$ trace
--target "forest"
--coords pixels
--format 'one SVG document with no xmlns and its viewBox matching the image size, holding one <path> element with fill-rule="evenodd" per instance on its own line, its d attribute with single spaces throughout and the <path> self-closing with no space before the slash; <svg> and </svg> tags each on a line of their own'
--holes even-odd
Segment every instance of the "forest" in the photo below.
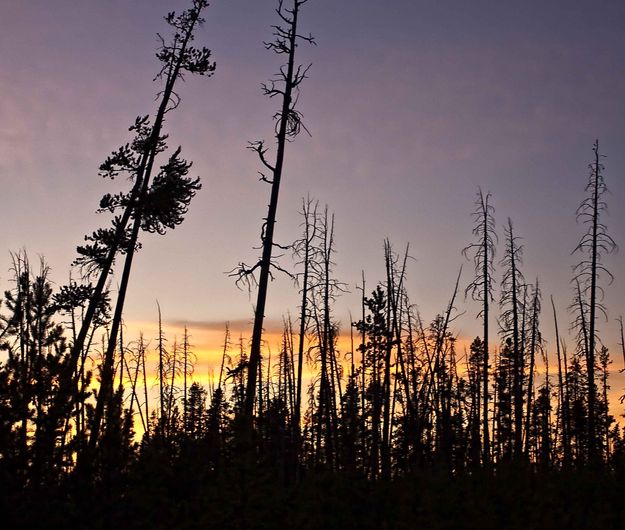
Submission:
<svg viewBox="0 0 625 530">
<path fill-rule="evenodd" d="M 5 528 L 625 528 L 625 389 L 612 388 L 611 375 L 625 370 L 623 318 L 611 314 L 608 321 L 620 343 L 610 350 L 598 327 L 609 314 L 604 302 L 613 279 L 605 258 L 617 251 L 617 234 L 608 231 L 608 174 L 600 141 L 588 146 L 588 181 L 575 183 L 585 193 L 571 219 L 580 235 L 572 255 L 577 265 L 569 271 L 572 298 L 562 309 L 541 283 L 523 276 L 524 241 L 507 215 L 496 216 L 494 195 L 480 188 L 467 201 L 473 239 L 467 240 L 444 306 L 434 317 L 423 317 L 407 288 L 412 249 L 383 241 L 383 277 L 370 279 L 363 270 L 357 290 L 360 300 L 347 323 L 336 316 L 335 302 L 350 287 L 335 274 L 337 246 L 333 208 L 316 199 L 315 183 L 299 205 L 300 237 L 286 245 L 275 236 L 281 186 L 289 187 L 287 155 L 299 135 L 310 134 L 298 105 L 311 69 L 300 56 L 317 41 L 299 28 L 309 0 L 277 0 L 267 51 L 276 55 L 278 72 L 260 87 L 274 108 L 271 142 L 251 141 L 247 147 L 258 163 L 258 188 L 267 195 L 267 211 L 258 213 L 257 261 L 240 262 L 227 273 L 233 288 L 247 291 L 255 306 L 249 336 L 236 336 L 225 322 L 220 363 L 205 385 L 196 379 L 192 324 L 176 340 L 166 333 L 158 306 L 158 336 L 125 336 L 124 310 L 132 289 L 133 259 L 140 253 L 144 236 L 171 237 L 193 207 L 194 196 L 211 181 L 197 176 L 166 128 L 171 115 L 192 111 L 181 104 L 186 86 L 220 74 L 210 49 L 194 42 L 210 6 L 207 0 L 189 0 L 187 9 L 164 15 L 167 32 L 158 36 L 155 104 L 133 120 L 127 135 L 96 171 L 114 190 L 97 202 L 100 226 L 80 241 L 66 283 L 53 275 L 44 257 L 10 249 L 8 288 L 0 298 L 0 501 Z M 270 344 L 265 330 L 273 278 L 280 276 L 291 282 L 299 300 L 297 307 L 285 307 L 280 345 Z M 454 326 L 467 300 L 481 333 L 464 345 Z"/>
</svg>

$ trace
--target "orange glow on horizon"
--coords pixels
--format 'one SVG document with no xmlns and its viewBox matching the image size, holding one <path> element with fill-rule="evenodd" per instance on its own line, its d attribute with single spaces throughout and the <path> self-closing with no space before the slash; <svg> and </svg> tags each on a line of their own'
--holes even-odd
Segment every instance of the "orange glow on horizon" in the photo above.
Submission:
<svg viewBox="0 0 625 530">
<path fill-rule="evenodd" d="M 223 354 L 226 322 L 221 329 L 216 325 L 187 325 L 190 349 L 195 356 L 194 369 L 188 380 L 188 385 L 197 382 L 207 389 L 216 386 Z M 158 357 L 157 352 L 158 322 L 142 322 L 134 321 L 125 323 L 124 336 L 137 340 L 141 331 L 148 346 L 146 364 L 148 375 L 148 387 L 153 390 L 158 384 L 157 375 Z M 612 413 L 618 423 L 623 423 L 623 411 L 619 399 L 625 390 L 625 373 L 620 372 L 618 367 L 613 367 L 610 372 L 610 388 L 608 392 Z M 251 338 L 251 324 L 243 325 L 239 322 L 230 326 L 230 345 L 227 353 L 233 360 L 240 354 L 242 340 L 243 351 L 249 354 L 249 345 Z M 268 352 L 271 356 L 272 365 L 282 347 L 283 337 L 282 330 L 277 326 L 270 323 L 263 336 L 265 342 L 264 355 L 264 363 L 269 362 Z M 165 349 L 171 349 L 175 343 L 181 345 L 184 333 L 184 324 L 163 322 L 163 330 L 166 340 Z M 455 345 L 458 364 L 458 372 L 463 377 L 466 373 L 466 354 L 475 337 L 457 336 Z M 349 334 L 343 334 L 338 338 L 337 349 L 340 363 L 347 367 L 352 346 Z M 306 362 L 304 366 L 304 375 L 303 388 L 306 389 L 318 369 Z M 557 383 L 557 365 L 554 352 L 549 351 L 550 364 L 549 369 L 552 385 Z M 546 372 L 539 354 L 536 359 L 535 374 L 537 384 L 541 383 Z M 360 354 L 357 349 L 360 343 L 360 335 L 354 334 L 354 351 L 356 367 L 360 365 Z M 297 352 L 298 334 L 294 333 L 294 348 Z M 498 356 L 498 348 L 492 348 L 491 359 L 493 359 L 496 351 Z M 180 375 L 176 380 L 177 386 L 182 383 Z"/>
</svg>

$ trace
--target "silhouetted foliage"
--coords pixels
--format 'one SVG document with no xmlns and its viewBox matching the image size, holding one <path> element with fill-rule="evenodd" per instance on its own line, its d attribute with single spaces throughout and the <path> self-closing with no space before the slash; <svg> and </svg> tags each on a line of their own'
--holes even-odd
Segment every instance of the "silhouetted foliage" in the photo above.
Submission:
<svg viewBox="0 0 625 530">
<path fill-rule="evenodd" d="M 286 143 L 306 129 L 296 104 L 308 67 L 295 65 L 297 43 L 315 41 L 297 32 L 302 0 L 278 0 L 277 14 L 281 21 L 266 48 L 287 58 L 276 79 L 263 86 L 264 95 L 282 100 L 275 117 L 276 157 L 270 164 L 263 141 L 250 144 L 269 174 L 260 178 L 271 185 L 271 199 L 261 232 L 262 256 L 252 268 L 242 263 L 232 274 L 251 286 L 260 272 L 251 343 L 242 335 L 235 346 L 226 323 L 219 367 L 205 386 L 200 384 L 188 326 L 181 339 L 166 329 L 159 302 L 157 336 L 125 338 L 123 312 L 132 264 L 143 231 L 161 235 L 181 224 L 200 185 L 178 147 L 166 157 L 165 116 L 181 104 L 174 86 L 188 74 L 211 76 L 215 68 L 209 49 L 190 46 L 207 0 L 192 0 L 190 9 L 164 17 L 173 34 L 167 39 L 160 36 L 158 80 L 163 83 L 155 118 L 138 117 L 129 130 L 135 137 L 112 153 L 99 168 L 103 178 L 130 180 L 130 190 L 104 194 L 98 211 L 112 215 L 109 227 L 94 230 L 77 250 L 82 283 L 73 280 L 56 288 L 44 259 L 34 271 L 25 251 L 11 254 L 9 285 L 0 302 L 0 507 L 6 527 L 235 528 L 456 528 L 460 526 L 487 528 L 619 528 L 625 526 L 625 434 L 609 398 L 612 357 L 596 330 L 597 313 L 604 312 L 599 277 L 608 274 L 600 259 L 617 248 L 603 223 L 605 186 L 597 141 L 586 198 L 578 208 L 578 219 L 589 226 L 575 250 L 586 256 L 574 269 L 573 330 L 576 345 L 570 357 L 560 333 L 555 303 L 551 297 L 556 343 L 546 341 L 541 325 L 542 285 L 526 283 L 521 270 L 523 248 L 509 218 L 504 230 L 499 293 L 494 278 L 496 231 L 490 194 L 479 192 L 473 217 L 475 242 L 463 250 L 473 258 L 475 273 L 463 292 L 479 303 L 483 334 L 467 344 L 454 328 L 463 269 L 450 285 L 451 296 L 440 312 L 424 320 L 407 291 L 409 245 L 401 255 L 386 238 L 383 249 L 384 275 L 367 290 L 363 271 L 360 316 L 349 323 L 350 347 L 343 349 L 336 302 L 349 287 L 336 277 L 335 215 L 309 198 L 302 201 L 302 235 L 290 246 L 279 246 L 273 238 Z M 277 349 L 262 337 L 268 282 L 277 265 L 275 247 L 291 251 L 300 306 L 297 320 L 285 315 Z M 490 348 L 489 317 L 498 293 L 501 345 Z M 116 260 L 123 261 L 118 291 L 112 295 L 108 288 Z M 625 360 L 623 325 L 620 319 L 621 346 Z M 557 357 L 557 378 L 554 374 L 553 349 Z"/>
</svg>

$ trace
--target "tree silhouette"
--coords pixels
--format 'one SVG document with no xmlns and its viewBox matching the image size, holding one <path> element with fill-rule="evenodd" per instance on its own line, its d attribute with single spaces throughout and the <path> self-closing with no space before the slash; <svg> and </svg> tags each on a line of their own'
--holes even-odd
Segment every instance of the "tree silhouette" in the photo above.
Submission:
<svg viewBox="0 0 625 530">
<path fill-rule="evenodd" d="M 503 338 L 511 338 L 512 355 L 513 362 L 512 371 L 514 426 L 514 453 L 517 460 L 521 456 L 523 449 L 523 391 L 525 367 L 524 350 L 524 342 L 525 330 L 521 320 L 525 312 L 525 297 L 522 293 L 525 281 L 519 267 L 521 262 L 523 246 L 519 244 L 519 238 L 514 235 L 512 222 L 509 218 L 505 231 L 505 249 L 501 264 L 504 269 L 501 285 L 501 291 L 500 306 L 502 310 L 500 325 Z"/>
<path fill-rule="evenodd" d="M 256 392 L 259 382 L 258 377 L 261 355 L 261 347 L 264 317 L 268 286 L 272 267 L 277 267 L 272 261 L 272 253 L 275 245 L 274 236 L 280 186 L 283 172 L 286 144 L 297 136 L 305 127 L 302 122 L 302 114 L 296 109 L 299 93 L 299 87 L 306 77 L 310 67 L 296 66 L 295 57 L 298 41 L 314 43 L 313 36 L 304 36 L 298 33 L 298 25 L 301 7 L 309 0 L 293 0 L 291 9 L 284 6 L 283 0 L 279 0 L 276 11 L 283 24 L 274 26 L 273 41 L 265 43 L 265 47 L 279 55 L 286 55 L 286 64 L 281 67 L 277 78 L 262 86 L 263 93 L 270 98 L 279 97 L 282 101 L 280 110 L 274 115 L 277 147 L 274 164 L 270 163 L 267 158 L 267 149 L 263 140 L 250 143 L 250 148 L 257 153 L 265 171 L 269 171 L 271 178 L 260 172 L 261 180 L 271 185 L 271 193 L 267 216 L 264 220 L 261 234 L 262 256 L 254 266 L 248 267 L 243 262 L 233 274 L 241 280 L 249 281 L 256 269 L 260 270 L 247 380 L 245 406 L 245 413 L 250 422 L 253 414 Z"/>
<path fill-rule="evenodd" d="M 462 251 L 465 256 L 472 251 L 475 270 L 475 279 L 465 288 L 465 296 L 470 293 L 473 299 L 482 302 L 482 307 L 477 316 L 482 318 L 483 326 L 483 348 L 482 361 L 483 365 L 481 379 L 483 387 L 481 400 L 482 404 L 483 457 L 486 464 L 490 458 L 490 442 L 488 417 L 489 387 L 489 314 L 490 302 L 494 302 L 493 289 L 494 259 L 497 236 L 495 231 L 494 208 L 490 203 L 491 193 L 484 194 L 479 188 L 476 203 L 476 209 L 473 214 L 475 225 L 472 232 L 479 241 L 470 245 Z M 477 418 L 479 423 L 479 410 Z M 480 401 L 479 395 L 476 401 Z"/>
<path fill-rule="evenodd" d="M 603 175 L 605 167 L 601 162 L 598 139 L 593 146 L 594 161 L 589 165 L 590 177 L 585 190 L 588 194 L 578 208 L 576 214 L 578 222 L 588 226 L 588 229 L 572 253 L 579 253 L 586 256 L 574 267 L 574 279 L 580 287 L 580 297 L 584 297 L 588 307 L 586 360 L 588 395 L 588 433 L 589 457 L 593 460 L 597 459 L 596 404 L 597 398 L 596 394 L 595 365 L 597 335 L 596 326 L 597 312 L 605 312 L 601 302 L 603 298 L 603 291 L 598 282 L 602 273 L 612 279 L 612 275 L 601 262 L 603 256 L 616 250 L 616 243 L 607 232 L 607 228 L 603 221 L 603 216 L 607 210 L 607 204 L 604 197 L 607 191 Z"/>
<path fill-rule="evenodd" d="M 409 245 L 401 255 L 385 238 L 382 273 L 367 291 L 362 271 L 361 317 L 350 324 L 348 348 L 339 318 L 347 285 L 337 279 L 335 215 L 309 198 L 302 200 L 300 238 L 287 248 L 275 243 L 274 231 L 286 146 L 304 127 L 296 102 L 308 69 L 295 63 L 296 46 L 314 39 L 298 34 L 300 10 L 307 0 L 278 0 L 274 40 L 265 46 L 287 59 L 276 79 L 263 86 L 264 94 L 282 103 L 275 117 L 276 154 L 272 163 L 263 141 L 250 144 L 265 168 L 260 179 L 271 185 L 270 205 L 261 231 L 262 255 L 254 267 L 242 263 L 231 273 L 250 288 L 259 277 L 252 336 L 241 333 L 235 348 L 228 322 L 217 360 L 209 359 L 208 384 L 203 386 L 188 327 L 179 338 L 168 329 L 159 305 L 155 336 L 134 335 L 122 318 L 134 256 L 141 246 L 142 233 L 164 234 L 181 224 L 200 185 L 179 147 L 168 152 L 165 121 L 181 101 L 175 89 L 186 74 L 212 75 L 215 67 L 208 50 L 191 46 L 207 0 L 192 0 L 189 10 L 164 17 L 173 32 L 158 48 L 160 90 L 155 117 L 138 117 L 130 129 L 133 138 L 111 154 L 99 168 L 104 178 L 128 178 L 129 189 L 103 195 L 98 210 L 111 216 L 110 226 L 93 231 L 78 249 L 81 281 L 72 268 L 67 283 L 56 287 L 44 258 L 34 267 L 24 250 L 10 254 L 8 287 L 0 299 L 0 509 L 5 527 L 48 527 L 141 528 L 390 528 L 478 526 L 487 528 L 564 527 L 622 528 L 624 519 L 625 433 L 617 418 L 619 404 L 610 401 L 612 357 L 597 331 L 597 314 L 604 312 L 602 279 L 611 277 L 602 260 L 617 248 L 604 223 L 606 189 L 598 142 L 594 146 L 586 197 L 576 214 L 587 230 L 574 251 L 584 256 L 574 269 L 571 336 L 576 344 L 567 355 L 566 334 L 561 332 L 553 296 L 555 347 L 540 321 L 543 284 L 527 285 L 521 271 L 523 248 L 509 218 L 505 227 L 500 296 L 500 348 L 492 348 L 488 325 L 494 293 L 495 224 L 491 196 L 478 189 L 473 216 L 473 241 L 462 253 L 473 260 L 474 274 L 464 293 L 482 305 L 476 319 L 484 332 L 465 347 L 463 327 L 455 325 L 462 268 L 456 277 L 450 299 L 439 313 L 423 317 L 409 296 Z M 279 266 L 275 247 L 291 252 L 299 317 L 284 308 L 281 338 L 262 333 L 268 283 Z M 115 262 L 123 263 L 113 308 L 109 289 Z M 620 345 L 625 359 L 623 324 L 619 317 Z M 443 285 L 439 277 L 424 280 Z"/>
<path fill-rule="evenodd" d="M 318 210 L 318 201 L 313 202 L 309 197 L 302 200 L 301 214 L 303 218 L 303 231 L 302 238 L 296 241 L 292 245 L 294 256 L 301 261 L 303 268 L 301 275 L 301 296 L 299 337 L 298 342 L 295 406 L 293 423 L 296 460 L 300 449 L 302 393 L 302 377 L 304 361 L 304 350 L 310 318 L 308 307 L 310 293 L 311 277 L 319 250 L 315 243 L 318 236 L 319 223 Z"/>
<path fill-rule="evenodd" d="M 206 48 L 198 49 L 190 46 L 195 28 L 203 22 L 201 12 L 209 3 L 205 0 L 193 0 L 193 7 L 177 15 L 173 11 L 164 18 L 174 31 L 169 43 L 160 35 L 161 47 L 156 55 L 163 65 L 156 78 L 164 80 L 164 88 L 154 125 L 146 136 L 147 141 L 140 143 L 142 149 L 141 156 L 128 164 L 127 150 L 123 148 L 106 161 L 102 168 L 110 177 L 122 171 L 131 172 L 137 168 L 136 182 L 141 182 L 136 197 L 134 191 L 129 194 L 105 195 L 100 204 L 100 208 L 115 212 L 118 208 L 127 211 L 131 207 L 132 226 L 128 234 L 128 244 L 102 372 L 102 379 L 89 442 L 90 450 L 94 449 L 97 443 L 103 411 L 112 389 L 113 361 L 133 259 L 137 247 L 140 230 L 162 234 L 168 229 L 173 229 L 182 222 L 191 200 L 200 188 L 199 179 L 186 177 L 192 164 L 180 158 L 180 146 L 176 149 L 151 182 L 153 168 L 157 155 L 165 150 L 165 139 L 161 132 L 166 114 L 178 106 L 180 98 L 174 91 L 175 83 L 187 73 L 201 75 L 212 75 L 216 65 L 210 61 L 210 51 Z M 145 158 L 145 167 L 135 164 Z"/>
<path fill-rule="evenodd" d="M 57 387 L 62 373 L 66 350 L 63 326 L 54 322 L 57 310 L 49 277 L 50 269 L 42 258 L 38 274 L 33 274 L 28 257 L 24 251 L 12 254 L 15 288 L 5 292 L 4 302 L 10 314 L 2 319 L 2 331 L 0 335 L 0 351 L 7 352 L 5 391 L 12 410 L 8 417 L 18 426 L 10 437 L 14 444 L 11 458 L 17 474 L 21 479 L 35 484 L 46 482 L 54 475 L 56 467 L 66 465 L 61 453 L 52 453 L 48 448 L 58 438 L 63 439 L 66 434 L 60 427 L 52 431 L 49 425 L 50 411 L 60 391 Z M 73 396 L 77 403 L 87 397 L 84 392 Z"/>
</svg>

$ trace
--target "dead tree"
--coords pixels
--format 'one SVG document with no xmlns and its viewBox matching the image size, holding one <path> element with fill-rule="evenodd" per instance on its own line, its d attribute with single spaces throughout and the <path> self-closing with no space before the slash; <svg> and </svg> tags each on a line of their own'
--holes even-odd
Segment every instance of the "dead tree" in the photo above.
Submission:
<svg viewBox="0 0 625 530">
<path fill-rule="evenodd" d="M 606 274 L 611 282 L 612 275 L 601 262 L 603 256 L 616 250 L 616 243 L 607 232 L 607 228 L 602 219 L 607 210 L 607 204 L 604 197 L 608 191 L 603 176 L 604 167 L 602 163 L 598 140 L 593 144 L 594 161 L 589 165 L 590 177 L 585 190 L 588 194 L 577 209 L 576 216 L 578 222 L 588 226 L 587 230 L 572 253 L 581 253 L 584 257 L 574 268 L 574 280 L 581 285 L 581 293 L 588 303 L 588 339 L 586 353 L 587 387 L 588 397 L 588 441 L 589 457 L 593 462 L 597 458 L 596 403 L 595 363 L 597 338 L 596 323 L 598 312 L 606 314 L 602 304 L 603 290 L 598 284 L 601 274 Z"/>
<path fill-rule="evenodd" d="M 514 404 L 514 452 L 516 459 L 521 456 L 523 448 L 522 444 L 523 420 L 523 382 L 524 374 L 523 327 L 520 322 L 521 314 L 524 310 L 524 298 L 521 293 L 525 282 L 519 267 L 521 261 L 523 248 L 518 237 L 514 236 L 512 223 L 509 218 L 505 231 L 505 237 L 506 241 L 505 252 L 501 262 L 504 272 L 501 284 L 501 292 L 500 305 L 502 309 L 501 322 L 501 333 L 503 337 L 511 339 L 513 361 L 512 374 L 512 381 Z"/>
<path fill-rule="evenodd" d="M 315 356 L 320 365 L 319 382 L 319 401 L 317 413 L 317 440 L 322 441 L 327 463 L 332 467 L 335 461 L 338 439 L 338 417 L 337 396 L 339 403 L 342 399 L 341 384 L 341 369 L 336 358 L 336 343 L 338 336 L 338 324 L 332 319 L 331 308 L 338 294 L 345 291 L 345 285 L 333 277 L 335 247 L 334 238 L 334 214 L 329 215 L 327 205 L 323 214 L 319 219 L 316 259 L 311 262 L 309 293 L 311 312 L 314 325 L 317 356 Z"/>
<path fill-rule="evenodd" d="M 299 87 L 306 77 L 310 66 L 296 66 L 295 58 L 298 42 L 303 41 L 313 44 L 314 40 L 312 36 L 304 36 L 298 33 L 298 24 L 301 7 L 309 0 L 293 0 L 291 9 L 284 6 L 284 0 L 279 0 L 276 11 L 282 24 L 274 26 L 273 41 L 265 43 L 265 47 L 279 55 L 287 55 L 286 64 L 280 68 L 277 78 L 262 86 L 263 93 L 270 98 L 279 97 L 283 101 L 280 110 L 274 115 L 277 146 L 274 163 L 269 162 L 264 141 L 255 141 L 250 144 L 250 149 L 256 152 L 264 168 L 265 173 L 260 172 L 260 180 L 271 185 L 271 192 L 267 215 L 264 220 L 261 232 L 262 256 L 256 264 L 250 267 L 242 262 L 231 274 L 251 286 L 254 272 L 259 269 L 258 288 L 252 339 L 248 369 L 244 412 L 249 421 L 252 421 L 260 366 L 263 326 L 268 286 L 272 273 L 272 268 L 281 268 L 271 260 L 274 246 L 278 246 L 274 241 L 274 232 L 276 221 L 279 193 L 283 170 L 286 145 L 296 137 L 305 127 L 302 122 L 302 114 L 296 109 L 299 93 Z"/>
<path fill-rule="evenodd" d="M 565 386 L 566 379 L 563 375 L 562 356 L 557 316 L 554 300 L 551 295 L 551 302 L 553 311 L 556 341 L 556 346 L 558 365 L 558 392 L 560 429 L 562 433 L 563 463 L 566 468 L 570 463 L 570 450 L 569 407 L 568 385 Z M 564 362 L 564 368 L 566 371 L 566 359 Z"/>
<path fill-rule="evenodd" d="M 308 311 L 308 304 L 310 284 L 311 266 L 313 261 L 318 254 L 318 250 L 314 243 L 317 237 L 318 227 L 318 202 L 314 202 L 309 198 L 302 200 L 303 236 L 293 244 L 293 251 L 295 256 L 300 259 L 304 269 L 301 275 L 301 296 L 300 319 L 297 359 L 296 389 L 294 410 L 293 429 L 295 448 L 295 455 L 296 461 L 299 450 L 301 427 L 302 376 L 304 359 L 304 349 L 309 318 Z"/>
<path fill-rule="evenodd" d="M 530 341 L 529 354 L 530 360 L 527 393 L 526 422 L 525 453 L 529 455 L 531 435 L 530 437 L 532 409 L 534 394 L 534 381 L 536 354 L 537 350 L 541 348 L 542 342 L 542 338 L 539 328 L 539 317 L 541 309 L 541 300 L 542 296 L 537 279 L 533 289 L 532 306 L 530 320 Z"/>
<path fill-rule="evenodd" d="M 475 225 L 473 232 L 478 241 L 470 245 L 462 251 L 465 256 L 472 250 L 475 269 L 475 279 L 465 288 L 465 296 L 470 293 L 473 299 L 482 303 L 482 307 L 478 315 L 483 320 L 483 361 L 482 380 L 483 388 L 482 405 L 483 455 L 484 463 L 488 463 L 490 459 L 490 442 L 488 416 L 489 388 L 489 316 L 490 302 L 494 302 L 493 291 L 493 282 L 495 247 L 497 240 L 495 229 L 494 208 L 490 203 L 491 193 L 484 195 L 479 188 L 476 203 L 476 209 L 473 214 Z"/>
</svg>

